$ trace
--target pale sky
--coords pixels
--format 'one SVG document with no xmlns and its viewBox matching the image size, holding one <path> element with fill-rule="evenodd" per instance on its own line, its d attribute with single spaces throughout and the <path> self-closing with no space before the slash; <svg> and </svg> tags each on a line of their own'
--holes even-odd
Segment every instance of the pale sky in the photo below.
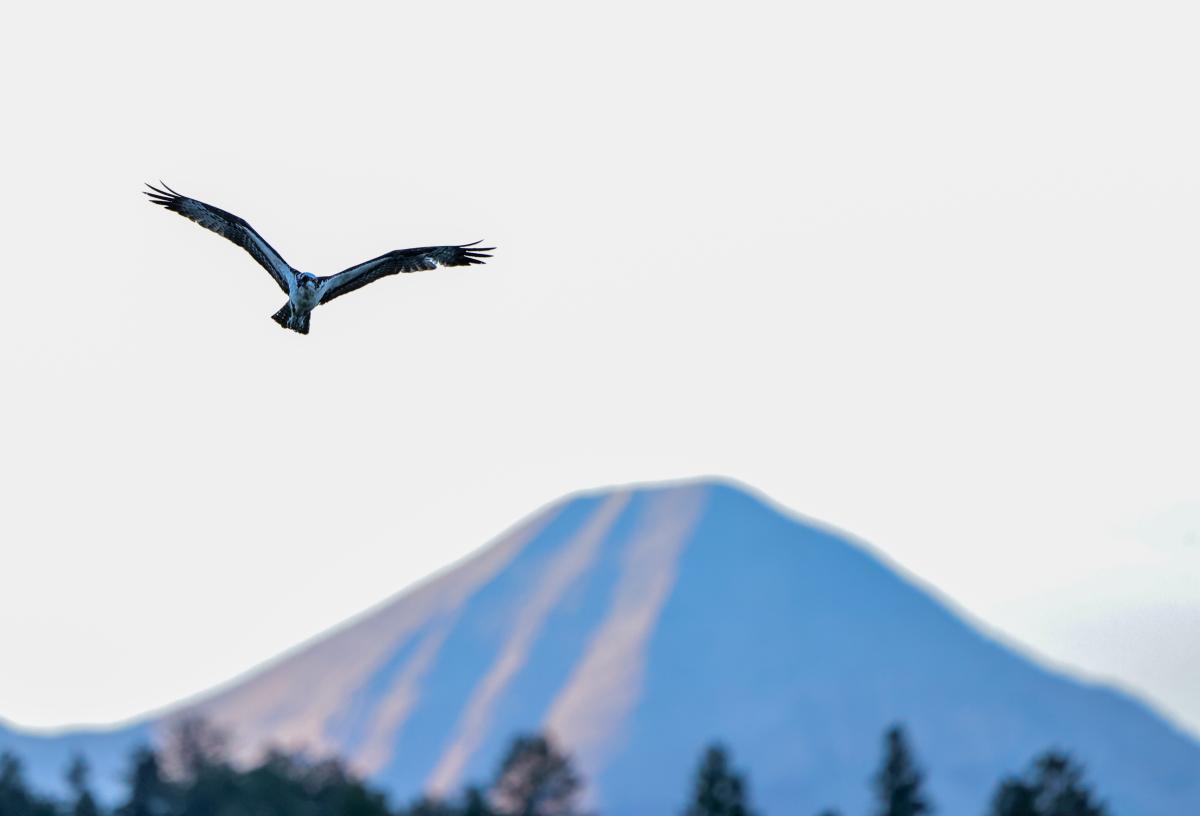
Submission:
<svg viewBox="0 0 1200 816">
<path fill-rule="evenodd" d="M 292 4 L 71 3 L 10 9 L 0 39 L 4 93 L 4 302 L 0 444 L 0 718 L 36 728 L 121 721 L 207 689 L 361 611 L 475 548 L 561 493 L 609 484 L 715 474 L 746 481 L 793 510 L 854 533 L 1003 637 L 1080 676 L 1114 682 L 1200 734 L 1200 392 L 1195 363 L 1200 341 L 1200 139 L 1198 6 L 1187 2 L 1038 2 L 1003 3 L 509 3 L 339 4 L 311 14 Z M 157 180 L 247 218 L 295 267 L 325 275 L 397 247 L 484 239 L 499 247 L 491 265 L 391 278 L 317 310 L 309 337 L 282 331 L 269 318 L 284 298 L 245 252 L 139 196 L 141 182 Z"/>
</svg>

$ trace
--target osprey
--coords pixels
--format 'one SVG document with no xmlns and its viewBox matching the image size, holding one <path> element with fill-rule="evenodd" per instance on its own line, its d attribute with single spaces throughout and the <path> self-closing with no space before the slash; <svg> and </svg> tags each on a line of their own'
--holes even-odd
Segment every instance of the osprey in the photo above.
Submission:
<svg viewBox="0 0 1200 816">
<path fill-rule="evenodd" d="M 477 247 L 480 241 L 462 245 L 434 246 L 395 250 L 330 276 L 320 277 L 294 269 L 243 219 L 211 205 L 179 194 L 160 182 L 164 190 L 147 184 L 151 192 L 144 192 L 153 202 L 182 215 L 242 247 L 265 269 L 290 299 L 272 318 L 283 327 L 304 334 L 309 332 L 311 311 L 317 306 L 387 276 L 447 266 L 481 265 L 495 247 Z"/>
</svg>

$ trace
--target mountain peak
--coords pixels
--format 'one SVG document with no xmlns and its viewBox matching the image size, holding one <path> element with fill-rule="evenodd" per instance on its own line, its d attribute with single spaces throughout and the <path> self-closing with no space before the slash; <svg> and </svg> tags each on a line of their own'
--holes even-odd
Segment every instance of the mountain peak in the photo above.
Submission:
<svg viewBox="0 0 1200 816">
<path fill-rule="evenodd" d="M 941 812 L 981 812 L 996 780 L 1025 766 L 1037 752 L 1053 746 L 1069 749 L 1087 765 L 1118 813 L 1165 816 L 1200 810 L 1200 748 L 1134 700 L 1048 671 L 979 632 L 847 537 L 782 511 L 755 491 L 725 478 L 624 486 L 573 494 L 530 517 L 472 556 L 371 613 L 174 716 L 199 713 L 232 733 L 239 756 L 250 761 L 270 746 L 339 756 L 400 796 L 448 790 L 489 777 L 509 738 L 518 731 L 547 730 L 570 749 L 588 780 L 593 806 L 612 814 L 677 810 L 699 751 L 716 738 L 728 743 L 748 769 L 761 807 L 767 813 L 813 812 L 833 804 L 848 812 L 864 809 L 882 732 L 894 722 L 906 723 Z M 170 717 L 143 726 L 161 732 Z"/>
</svg>

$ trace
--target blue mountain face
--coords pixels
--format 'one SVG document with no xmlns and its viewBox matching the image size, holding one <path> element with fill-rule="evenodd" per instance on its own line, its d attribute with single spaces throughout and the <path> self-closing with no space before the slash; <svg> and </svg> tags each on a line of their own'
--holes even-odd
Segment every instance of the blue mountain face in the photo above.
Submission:
<svg viewBox="0 0 1200 816">
<path fill-rule="evenodd" d="M 603 492 L 574 497 L 536 515 L 467 561 L 221 693 L 164 718 L 115 733 L 41 738 L 0 731 L 0 747 L 23 754 L 39 783 L 57 780 L 72 751 L 83 751 L 111 779 L 135 742 L 157 737 L 173 717 L 198 712 L 231 733 L 239 758 L 249 761 L 269 745 L 338 755 L 404 800 L 423 790 L 446 791 L 490 777 L 510 737 L 518 731 L 545 729 L 572 751 L 589 783 L 590 805 L 609 816 L 678 812 L 703 746 L 720 739 L 749 773 L 754 800 L 766 814 L 813 813 L 830 806 L 847 813 L 865 813 L 886 727 L 902 722 L 927 773 L 929 791 L 942 814 L 982 813 L 997 782 L 1049 747 L 1067 750 L 1086 765 L 1090 777 L 1120 816 L 1175 816 L 1200 812 L 1200 745 L 1128 696 L 1050 671 L 971 628 L 948 609 L 841 535 L 782 514 L 741 489 L 721 482 Z"/>
<path fill-rule="evenodd" d="M 0 723 L 0 752 L 11 752 L 21 760 L 28 781 L 35 789 L 60 795 L 66 791 L 65 772 L 76 754 L 87 757 L 91 765 L 91 782 L 96 793 L 102 800 L 111 802 L 123 791 L 129 758 L 136 749 L 152 743 L 154 729 L 148 724 L 140 724 L 126 728 L 77 730 L 53 736 L 31 735 Z"/>
</svg>

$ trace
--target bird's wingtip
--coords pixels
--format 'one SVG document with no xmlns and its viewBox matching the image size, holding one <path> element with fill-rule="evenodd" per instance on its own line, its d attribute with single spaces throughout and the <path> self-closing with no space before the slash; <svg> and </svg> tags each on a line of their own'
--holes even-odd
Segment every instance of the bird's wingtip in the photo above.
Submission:
<svg viewBox="0 0 1200 816">
<path fill-rule="evenodd" d="M 159 188 L 148 182 L 144 182 L 144 186 L 148 188 L 150 192 L 143 190 L 142 192 L 147 195 L 168 198 L 182 198 L 183 196 L 175 191 L 160 180 Z"/>
</svg>

